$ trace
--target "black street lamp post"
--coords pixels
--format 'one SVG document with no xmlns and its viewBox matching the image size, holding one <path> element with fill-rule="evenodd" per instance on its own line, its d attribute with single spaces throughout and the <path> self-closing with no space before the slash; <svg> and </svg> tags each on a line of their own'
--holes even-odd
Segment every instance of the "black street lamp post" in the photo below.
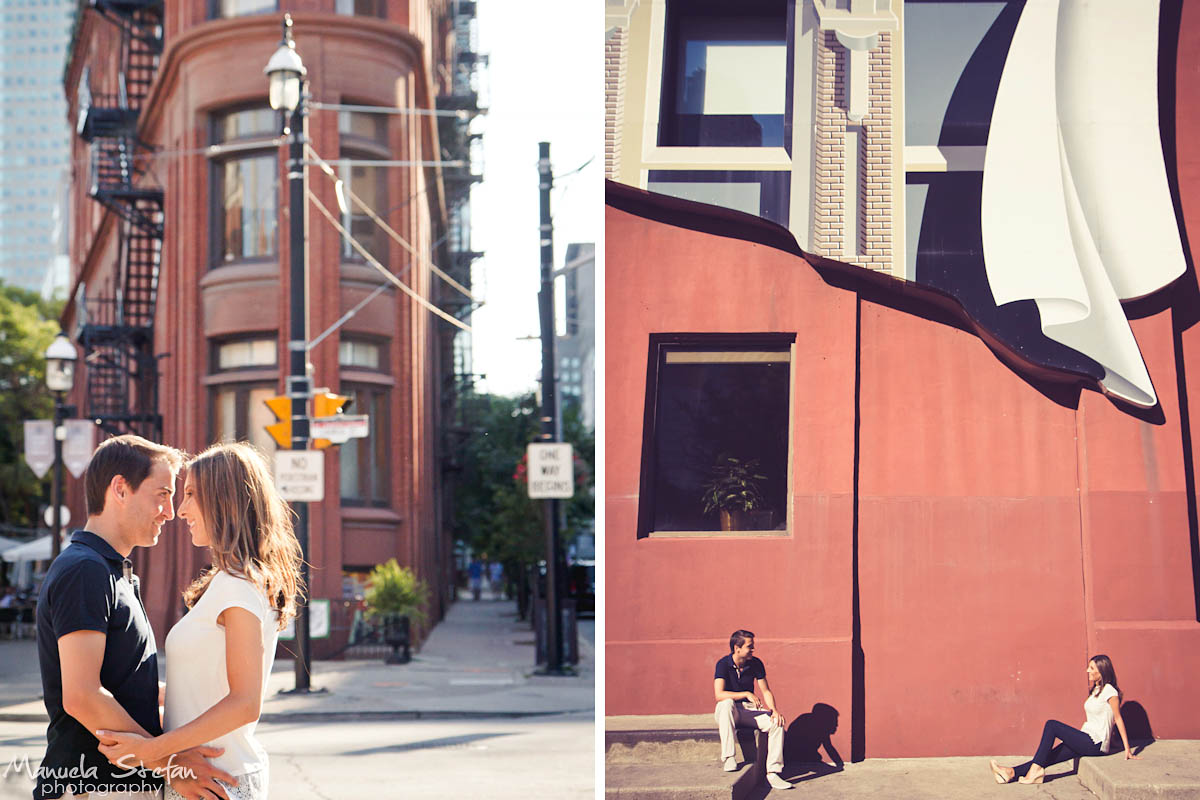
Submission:
<svg viewBox="0 0 1200 800">
<path fill-rule="evenodd" d="M 296 51 L 291 33 L 292 21 L 290 14 L 284 14 L 283 39 L 264 70 L 269 79 L 269 101 L 271 108 L 289 116 L 289 123 L 284 130 L 288 148 L 287 161 L 290 269 L 289 278 L 290 287 L 289 304 L 290 332 L 288 345 L 290 369 L 287 392 L 292 401 L 291 418 L 292 450 L 307 450 L 309 435 L 308 400 L 312 393 L 307 368 L 306 282 L 304 212 L 305 208 L 304 155 L 304 119 L 307 113 L 304 85 L 306 69 Z M 311 643 L 309 625 L 309 603 L 300 604 L 295 626 L 297 653 L 295 668 L 295 691 L 301 693 L 311 691 Z M 302 552 L 302 578 L 311 598 L 309 563 L 308 503 L 296 501 L 293 505 L 297 516 L 295 530 Z"/>
</svg>

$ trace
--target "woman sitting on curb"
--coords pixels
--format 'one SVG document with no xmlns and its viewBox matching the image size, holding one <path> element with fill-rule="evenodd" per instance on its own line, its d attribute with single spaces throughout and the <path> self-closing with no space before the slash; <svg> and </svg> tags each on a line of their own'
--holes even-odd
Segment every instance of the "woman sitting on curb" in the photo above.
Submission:
<svg viewBox="0 0 1200 800">
<path fill-rule="evenodd" d="M 1126 759 L 1142 759 L 1132 754 L 1128 736 L 1120 710 L 1120 695 L 1112 662 L 1107 655 L 1096 655 L 1089 661 L 1087 670 L 1089 693 L 1084 704 L 1086 721 L 1080 730 L 1055 720 L 1045 722 L 1039 747 L 1031 760 L 1015 767 L 1004 767 L 991 760 L 990 765 L 994 778 L 999 785 L 1009 783 L 1016 777 L 1021 784 L 1039 784 L 1043 782 L 1046 766 L 1086 756 L 1098 756 L 1109 752 L 1114 721 L 1123 742 Z M 1054 747 L 1056 738 L 1062 743 Z"/>
</svg>

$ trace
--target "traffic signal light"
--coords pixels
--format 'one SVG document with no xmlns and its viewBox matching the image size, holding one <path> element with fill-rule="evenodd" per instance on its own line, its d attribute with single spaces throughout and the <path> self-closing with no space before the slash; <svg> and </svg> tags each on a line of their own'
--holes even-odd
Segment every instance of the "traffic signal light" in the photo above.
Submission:
<svg viewBox="0 0 1200 800">
<path fill-rule="evenodd" d="M 343 407 L 350 402 L 350 398 L 346 396 L 341 396 L 328 391 L 318 391 L 313 398 L 313 419 L 320 419 L 343 414 Z M 333 442 L 327 439 L 314 439 L 311 446 L 315 449 L 324 449 L 331 446 Z"/>
<path fill-rule="evenodd" d="M 318 419 L 329 417 L 343 413 L 343 408 L 351 399 L 346 396 L 342 396 L 327 391 L 314 394 L 313 418 Z"/>
<path fill-rule="evenodd" d="M 264 401 L 268 407 L 275 415 L 279 421 L 269 425 L 264 426 L 266 431 L 271 435 L 280 447 L 290 449 L 292 445 L 291 420 L 292 412 L 292 405 L 291 398 L 284 396 L 275 396 Z"/>
</svg>

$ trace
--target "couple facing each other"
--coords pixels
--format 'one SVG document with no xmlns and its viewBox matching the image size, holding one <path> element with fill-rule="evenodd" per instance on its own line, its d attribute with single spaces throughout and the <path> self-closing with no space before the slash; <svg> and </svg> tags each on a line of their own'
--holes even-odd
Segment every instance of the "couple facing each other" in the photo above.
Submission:
<svg viewBox="0 0 1200 800">
<path fill-rule="evenodd" d="M 286 505 L 277 493 L 268 464 L 258 451 L 243 443 L 215 445 L 186 463 L 182 452 L 130 434 L 106 440 L 95 451 L 84 476 L 88 521 L 51 566 L 40 588 L 37 617 L 39 661 L 49 722 L 46 754 L 39 770 L 33 797 L 145 800 L 161 797 L 164 775 L 166 800 L 203 798 L 262 800 L 267 797 L 268 757 L 254 736 L 280 632 L 294 615 L 301 587 L 301 553 Z M 182 595 L 188 611 L 165 637 L 166 683 L 160 684 L 156 645 L 129 557 L 133 548 L 155 546 L 164 523 L 176 517 L 173 501 L 179 470 L 187 470 L 178 516 L 187 522 L 193 545 L 210 549 L 212 565 Z"/>
</svg>

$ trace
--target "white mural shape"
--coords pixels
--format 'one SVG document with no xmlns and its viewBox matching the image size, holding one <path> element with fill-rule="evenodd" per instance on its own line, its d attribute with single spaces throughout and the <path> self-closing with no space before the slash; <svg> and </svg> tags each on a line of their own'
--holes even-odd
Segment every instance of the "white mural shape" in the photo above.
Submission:
<svg viewBox="0 0 1200 800">
<path fill-rule="evenodd" d="M 997 92 L 984 164 L 981 216 L 984 262 L 996 304 L 1032 299 L 1037 303 L 1044 335 L 1090 357 L 1106 369 L 1101 388 L 1120 399 L 1147 408 L 1157 404 L 1156 394 L 1120 301 L 1143 297 L 1173 282 L 1187 268 L 1169 190 L 1158 125 L 1158 3 L 1140 3 L 1136 14 L 1126 0 L 1027 0 L 1018 23 Z"/>
</svg>

